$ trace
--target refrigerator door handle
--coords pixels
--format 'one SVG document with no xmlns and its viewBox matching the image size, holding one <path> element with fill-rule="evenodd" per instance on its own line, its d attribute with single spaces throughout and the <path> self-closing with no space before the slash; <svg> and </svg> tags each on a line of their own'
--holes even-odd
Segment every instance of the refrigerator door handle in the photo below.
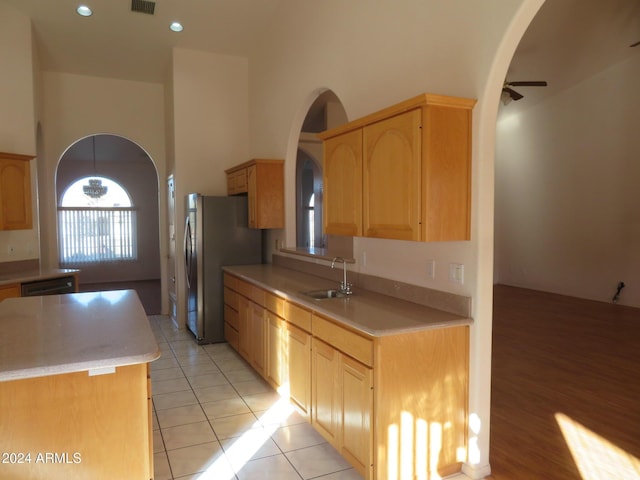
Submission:
<svg viewBox="0 0 640 480">
<path fill-rule="evenodd" d="M 193 250 L 191 230 L 190 220 L 188 216 L 187 216 L 185 224 L 184 245 L 185 268 L 185 272 L 187 288 L 191 288 L 190 282 L 192 263 L 192 254 Z"/>
</svg>

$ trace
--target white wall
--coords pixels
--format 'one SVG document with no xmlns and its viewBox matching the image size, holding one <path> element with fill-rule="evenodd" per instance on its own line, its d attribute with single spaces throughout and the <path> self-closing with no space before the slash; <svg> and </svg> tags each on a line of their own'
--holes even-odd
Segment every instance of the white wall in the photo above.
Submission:
<svg viewBox="0 0 640 480">
<path fill-rule="evenodd" d="M 640 76 L 640 56 L 635 56 L 596 75 L 534 107 L 521 111 L 503 106 L 497 132 L 496 185 L 496 278 L 497 282 L 603 301 L 611 301 L 619 281 L 626 283 L 618 303 L 640 307 L 640 203 L 637 198 L 640 179 L 640 107 L 640 93 L 637 80 Z"/>
<path fill-rule="evenodd" d="M 224 170 L 232 166 L 249 160 L 248 89 L 248 62 L 246 58 L 213 54 L 176 48 L 173 52 L 171 81 L 173 85 L 173 150 L 176 196 L 176 247 L 179 253 L 176 265 L 176 280 L 178 299 L 178 324 L 185 325 L 184 275 L 182 249 L 182 241 L 184 234 L 184 195 L 193 192 L 211 195 L 226 195 L 226 179 Z"/>
<path fill-rule="evenodd" d="M 41 229 L 42 261 L 45 266 L 57 266 L 57 248 L 55 175 L 59 160 L 67 148 L 79 139 L 92 134 L 107 133 L 122 136 L 136 143 L 145 150 L 153 161 L 158 172 L 160 217 L 161 232 L 166 229 L 166 192 L 164 179 L 166 175 L 164 130 L 165 126 L 164 111 L 164 93 L 162 84 L 146 83 L 50 72 L 43 72 L 43 100 L 41 124 L 43 135 L 43 149 L 40 160 L 46 172 L 41 172 L 43 180 L 39 185 L 41 208 Z M 160 241 L 160 257 L 157 262 L 166 255 L 167 245 L 166 235 L 162 235 Z M 161 268 L 166 267 L 162 261 Z"/>
<path fill-rule="evenodd" d="M 32 39 L 30 19 L 4 3 L 0 3 L 0 17 L 1 21 L 0 36 L 0 151 L 5 152 L 32 155 L 36 154 L 33 60 L 32 51 Z M 38 222 L 36 191 L 37 162 L 33 159 L 30 163 L 32 178 L 33 202 L 33 228 L 29 230 L 0 231 L 0 262 L 9 262 L 30 259 L 37 259 L 39 255 L 37 222 Z M 8 254 L 9 246 L 13 246 L 13 254 Z"/>
<path fill-rule="evenodd" d="M 368 2 L 363 0 L 311 2 L 284 0 L 263 44 L 250 58 L 250 118 L 252 156 L 284 157 L 286 179 L 286 245 L 295 245 L 294 177 L 296 147 L 301 124 L 311 103 L 325 89 L 331 89 L 342 102 L 351 120 L 424 92 L 437 93 L 478 98 L 473 124 L 472 241 L 434 244 L 362 239 L 355 240 L 356 270 L 473 297 L 474 324 L 471 334 L 471 412 L 477 420 L 470 430 L 470 459 L 466 469 L 468 475 L 478 478 L 488 471 L 490 388 L 491 303 L 493 227 L 493 138 L 500 86 L 515 47 L 542 0 L 486 1 L 482 2 L 422 0 Z M 449 262 L 465 263 L 465 284 L 460 286 L 450 283 L 446 274 Z M 436 260 L 436 279 L 427 279 L 426 261 Z M 367 265 L 360 264 L 364 251 L 367 258 Z"/>
</svg>

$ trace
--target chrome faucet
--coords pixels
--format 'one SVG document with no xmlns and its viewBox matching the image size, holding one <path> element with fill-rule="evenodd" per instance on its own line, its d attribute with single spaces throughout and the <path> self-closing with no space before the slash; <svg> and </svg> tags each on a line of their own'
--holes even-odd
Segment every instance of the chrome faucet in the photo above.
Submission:
<svg viewBox="0 0 640 480">
<path fill-rule="evenodd" d="M 343 294 L 347 295 L 351 295 L 353 293 L 352 288 L 352 284 L 347 281 L 347 268 L 345 259 L 341 257 L 334 257 L 331 264 L 331 269 L 335 268 L 335 263 L 340 260 L 343 264 L 343 279 L 339 287 L 338 291 Z"/>
</svg>

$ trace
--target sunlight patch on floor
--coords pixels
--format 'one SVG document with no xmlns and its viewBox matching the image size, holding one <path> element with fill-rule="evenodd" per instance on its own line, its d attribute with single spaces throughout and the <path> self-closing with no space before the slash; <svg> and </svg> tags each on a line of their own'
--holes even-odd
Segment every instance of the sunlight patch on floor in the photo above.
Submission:
<svg viewBox="0 0 640 480">
<path fill-rule="evenodd" d="M 558 423 L 578 469 L 583 480 L 611 480 L 615 479 L 628 480 L 640 480 L 640 460 L 585 427 L 569 417 L 561 413 L 556 413 L 555 418 Z"/>
<path fill-rule="evenodd" d="M 199 480 L 230 480 L 236 478 L 234 471 L 239 472 L 242 468 L 271 437 L 294 411 L 294 409 L 285 398 L 281 398 L 261 415 L 257 424 L 235 440 L 231 446 L 224 451 L 226 455 L 220 455 L 211 459 L 210 463 L 203 472 L 195 474 L 193 478 Z"/>
</svg>

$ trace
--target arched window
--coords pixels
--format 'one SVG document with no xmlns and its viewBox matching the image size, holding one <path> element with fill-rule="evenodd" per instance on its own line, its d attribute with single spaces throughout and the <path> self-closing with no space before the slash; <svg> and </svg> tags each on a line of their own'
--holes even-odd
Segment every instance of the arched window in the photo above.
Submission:
<svg viewBox="0 0 640 480">
<path fill-rule="evenodd" d="M 73 182 L 62 194 L 58 208 L 59 256 L 60 265 L 67 267 L 91 263 L 137 260 L 136 213 L 128 193 L 121 185 L 107 178 L 94 176 L 81 178 Z"/>
</svg>

